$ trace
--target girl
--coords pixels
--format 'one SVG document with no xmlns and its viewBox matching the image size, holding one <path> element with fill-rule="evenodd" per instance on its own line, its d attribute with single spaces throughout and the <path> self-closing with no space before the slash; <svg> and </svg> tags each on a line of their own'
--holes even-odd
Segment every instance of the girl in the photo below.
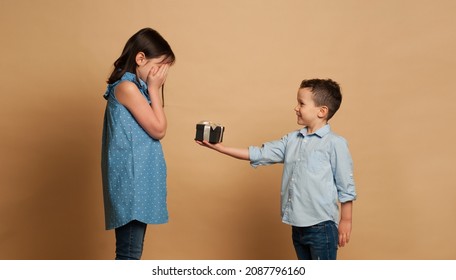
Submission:
<svg viewBox="0 0 456 280">
<path fill-rule="evenodd" d="M 116 259 L 140 259 L 143 251 L 143 245 L 147 224 L 161 224 L 168 222 L 168 216 L 166 200 L 167 193 L 166 186 L 166 165 L 160 141 L 165 135 L 167 127 L 167 122 L 159 92 L 161 87 L 163 96 L 163 88 L 169 68 L 175 61 L 175 56 L 166 40 L 156 31 L 150 28 L 144 28 L 139 31 L 128 40 L 120 57 L 114 62 L 114 69 L 107 82 L 108 86 L 104 96 L 107 101 L 104 119 L 102 142 L 102 174 L 106 230 L 115 229 L 116 245 Z"/>
</svg>

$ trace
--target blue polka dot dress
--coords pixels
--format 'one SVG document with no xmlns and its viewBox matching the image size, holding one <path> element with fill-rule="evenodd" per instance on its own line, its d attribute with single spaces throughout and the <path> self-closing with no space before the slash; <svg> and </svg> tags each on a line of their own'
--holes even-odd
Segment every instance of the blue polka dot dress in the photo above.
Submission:
<svg viewBox="0 0 456 280">
<path fill-rule="evenodd" d="M 137 122 L 128 109 L 118 102 L 114 94 L 115 87 L 122 81 L 128 80 L 136 84 L 143 95 L 150 102 L 147 89 L 147 84 L 136 78 L 135 74 L 126 72 L 119 81 L 109 85 L 104 96 L 107 100 L 103 129 L 102 142 L 102 174 L 106 229 L 113 229 L 124 225 L 133 220 L 137 220 L 147 224 L 160 224 L 168 222 L 168 214 L 166 200 L 167 195 L 166 178 L 167 172 L 161 142 L 149 136 Z"/>
</svg>

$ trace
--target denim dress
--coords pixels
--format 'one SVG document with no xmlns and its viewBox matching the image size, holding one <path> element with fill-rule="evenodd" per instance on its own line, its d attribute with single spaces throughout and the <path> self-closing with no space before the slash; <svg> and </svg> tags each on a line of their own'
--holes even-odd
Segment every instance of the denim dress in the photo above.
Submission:
<svg viewBox="0 0 456 280">
<path fill-rule="evenodd" d="M 160 141 L 153 138 L 141 127 L 126 107 L 119 103 L 114 94 L 115 87 L 122 81 L 130 81 L 136 84 L 144 97 L 150 104 L 150 100 L 147 89 L 147 84 L 137 78 L 135 74 L 126 72 L 119 81 L 108 85 L 104 96 L 107 101 L 104 119 L 102 139 L 102 158 L 101 162 L 105 216 L 105 226 L 107 230 L 122 226 L 133 220 L 137 220 L 147 224 L 160 224 L 168 222 L 168 215 L 166 199 L 167 195 L 166 177 L 167 173 L 165 159 Z"/>
</svg>

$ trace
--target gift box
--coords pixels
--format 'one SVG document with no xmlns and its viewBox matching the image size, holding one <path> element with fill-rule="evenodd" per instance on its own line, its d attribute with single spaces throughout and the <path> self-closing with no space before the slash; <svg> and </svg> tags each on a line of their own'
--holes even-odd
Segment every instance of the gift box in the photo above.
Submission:
<svg viewBox="0 0 456 280">
<path fill-rule="evenodd" d="M 200 141 L 207 140 L 208 142 L 213 144 L 222 142 L 223 138 L 224 130 L 225 130 L 224 126 L 208 121 L 200 121 L 196 126 L 196 135 L 195 140 Z"/>
</svg>

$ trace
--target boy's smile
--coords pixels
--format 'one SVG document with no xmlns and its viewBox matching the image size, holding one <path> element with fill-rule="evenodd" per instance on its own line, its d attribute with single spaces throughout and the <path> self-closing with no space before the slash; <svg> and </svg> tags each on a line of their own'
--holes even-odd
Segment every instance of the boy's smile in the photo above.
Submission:
<svg viewBox="0 0 456 280">
<path fill-rule="evenodd" d="M 326 124 L 325 117 L 326 116 L 324 108 L 320 106 L 316 106 L 313 98 L 313 94 L 310 88 L 300 88 L 297 95 L 297 100 L 298 104 L 294 109 L 296 113 L 297 117 L 297 124 L 305 126 L 308 128 L 308 131 L 313 131 L 318 129 Z"/>
<path fill-rule="evenodd" d="M 312 97 L 312 93 L 310 88 L 302 88 L 298 90 L 297 99 L 297 105 L 294 110 L 295 110 L 297 117 L 297 124 L 306 126 L 310 125 L 317 116 L 318 111 L 319 107 L 316 107 Z"/>
</svg>

